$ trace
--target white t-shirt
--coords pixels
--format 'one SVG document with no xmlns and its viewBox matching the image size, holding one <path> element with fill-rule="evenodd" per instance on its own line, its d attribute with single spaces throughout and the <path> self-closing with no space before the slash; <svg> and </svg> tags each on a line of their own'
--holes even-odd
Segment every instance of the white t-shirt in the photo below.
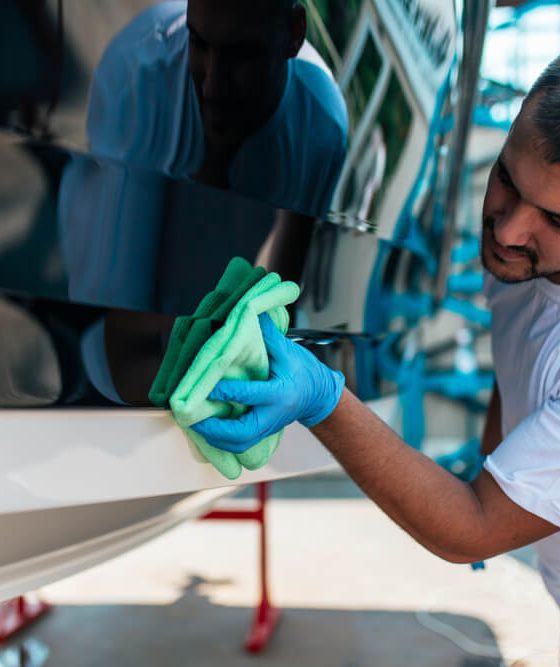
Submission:
<svg viewBox="0 0 560 667">
<path fill-rule="evenodd" d="M 94 74 L 90 96 L 87 132 L 93 154 L 122 161 L 134 166 L 157 171 L 176 178 L 190 178 L 199 171 L 204 155 L 204 138 L 198 100 L 188 66 L 188 34 L 185 0 L 175 0 L 157 4 L 140 14 L 115 37 L 106 50 Z M 306 42 L 297 58 L 289 59 L 285 90 L 278 107 L 266 124 L 245 140 L 229 166 L 229 181 L 232 190 L 282 208 L 286 208 L 310 215 L 326 215 L 345 158 L 348 127 L 347 109 L 341 91 L 318 53 Z"/>
<path fill-rule="evenodd" d="M 524 509 L 560 527 L 560 287 L 545 279 L 537 279 L 522 283 L 509 285 L 498 281 L 490 275 L 485 275 L 485 291 L 492 314 L 492 349 L 497 381 L 501 397 L 503 441 L 486 460 L 485 467 L 508 497 Z M 539 566 L 546 586 L 560 605 L 560 532 L 534 544 L 539 558 Z"/>
</svg>

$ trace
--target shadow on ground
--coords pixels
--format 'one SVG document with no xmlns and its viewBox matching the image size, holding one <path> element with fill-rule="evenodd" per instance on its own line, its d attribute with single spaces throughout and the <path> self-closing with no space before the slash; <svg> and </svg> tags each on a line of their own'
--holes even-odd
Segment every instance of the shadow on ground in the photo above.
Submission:
<svg viewBox="0 0 560 667">
<path fill-rule="evenodd" d="M 449 639 L 426 627 L 417 612 L 374 610 L 285 609 L 279 626 L 266 651 L 258 657 L 245 654 L 242 645 L 251 623 L 253 612 L 250 608 L 228 607 L 212 603 L 208 598 L 214 588 L 229 583 L 222 581 L 209 581 L 193 577 L 184 590 L 184 594 L 174 604 L 162 606 L 118 605 L 60 606 L 4 649 L 4 655 L 31 641 L 48 649 L 48 657 L 36 662 L 10 661 L 10 667 L 39 667 L 43 664 L 61 667 L 95 667 L 113 665 L 120 667 L 168 667 L 203 666 L 254 667 L 259 664 L 269 667 L 419 667 L 499 667 L 505 664 L 500 656 L 495 637 L 489 627 L 478 619 L 465 616 L 435 613 L 424 617 L 471 646 L 470 654 Z M 478 647 L 477 655 L 472 652 L 472 647 Z M 0 667 L 4 666 L 0 650 Z"/>
</svg>

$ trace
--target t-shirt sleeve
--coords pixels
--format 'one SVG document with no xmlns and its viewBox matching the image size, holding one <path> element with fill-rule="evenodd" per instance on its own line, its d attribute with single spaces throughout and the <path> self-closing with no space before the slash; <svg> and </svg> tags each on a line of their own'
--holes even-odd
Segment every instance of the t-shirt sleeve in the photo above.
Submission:
<svg viewBox="0 0 560 667">
<path fill-rule="evenodd" d="M 59 232 L 68 282 L 69 298 L 85 303 L 132 309 L 153 309 L 156 296 L 155 286 L 166 182 L 164 176 L 154 171 L 131 169 L 122 163 L 104 160 L 94 160 L 80 154 L 75 154 L 64 170 L 59 191 L 58 210 Z"/>
<path fill-rule="evenodd" d="M 86 131 L 91 152 L 95 155 L 122 160 L 132 161 L 150 168 L 152 155 L 162 132 L 161 125 L 166 126 L 165 118 L 160 118 L 158 102 L 160 98 L 167 99 L 170 94 L 162 72 L 175 55 L 185 50 L 186 30 L 177 31 L 177 39 L 167 38 L 167 30 L 177 18 L 185 15 L 185 0 L 176 0 L 172 2 L 161 2 L 140 13 L 116 35 L 107 47 L 93 74 L 89 95 Z"/>
<path fill-rule="evenodd" d="M 151 29 L 148 20 L 152 18 L 153 10 L 149 10 L 136 18 L 117 35 L 108 46 L 94 72 L 89 93 L 87 120 L 87 135 L 90 149 L 95 155 L 119 159 L 125 158 L 136 136 L 138 115 L 142 113 L 142 106 L 138 104 L 138 89 L 140 82 L 140 46 L 147 41 L 142 33 L 148 34 Z"/>
<path fill-rule="evenodd" d="M 541 407 L 523 420 L 501 443 L 492 454 L 487 457 L 484 466 L 507 496 L 514 502 L 526 510 L 560 527 L 560 399 L 550 397 Z"/>
</svg>

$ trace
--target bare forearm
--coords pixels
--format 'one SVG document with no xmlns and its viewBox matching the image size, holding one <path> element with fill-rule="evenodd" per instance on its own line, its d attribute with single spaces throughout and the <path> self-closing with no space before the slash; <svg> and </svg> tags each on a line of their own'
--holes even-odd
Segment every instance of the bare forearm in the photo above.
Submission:
<svg viewBox="0 0 560 667">
<path fill-rule="evenodd" d="M 349 392 L 345 391 L 339 405 L 329 418 L 314 428 L 313 432 L 333 454 L 363 491 L 374 501 L 398 524 L 429 550 L 446 559 L 458 562 L 468 562 L 479 560 L 485 549 L 484 540 L 486 519 L 479 499 L 471 486 L 455 478 L 421 453 L 408 446 L 381 420 L 373 414 Z"/>
</svg>

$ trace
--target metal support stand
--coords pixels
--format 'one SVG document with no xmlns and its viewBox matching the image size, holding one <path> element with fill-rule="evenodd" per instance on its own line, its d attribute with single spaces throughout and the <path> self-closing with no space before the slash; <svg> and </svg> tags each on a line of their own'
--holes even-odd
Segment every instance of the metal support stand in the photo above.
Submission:
<svg viewBox="0 0 560 667">
<path fill-rule="evenodd" d="M 245 642 L 245 650 L 251 653 L 259 653 L 265 649 L 273 633 L 281 615 L 281 611 L 270 603 L 268 588 L 266 517 L 266 508 L 268 497 L 268 482 L 261 482 L 256 485 L 257 489 L 257 505 L 255 509 L 246 510 L 226 509 L 213 511 L 204 516 L 204 520 L 253 520 L 259 523 L 259 557 L 260 600 L 255 612 L 251 628 Z"/>
<path fill-rule="evenodd" d="M 11 600 L 0 603 L 0 643 L 4 642 L 18 632 L 36 620 L 50 609 L 50 605 L 42 601 L 21 596 Z"/>
</svg>

